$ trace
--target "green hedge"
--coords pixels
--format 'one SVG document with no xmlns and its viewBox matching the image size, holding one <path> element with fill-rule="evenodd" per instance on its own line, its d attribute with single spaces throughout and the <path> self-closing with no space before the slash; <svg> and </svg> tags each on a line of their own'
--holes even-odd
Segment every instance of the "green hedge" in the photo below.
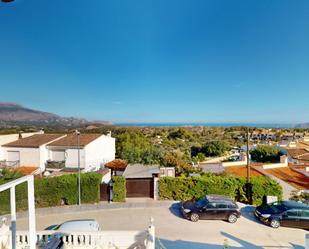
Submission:
<svg viewBox="0 0 309 249">
<path fill-rule="evenodd" d="M 63 176 L 48 178 L 39 178 L 34 180 L 35 194 L 35 203 L 36 207 L 45 207 L 58 206 L 64 203 L 68 205 L 72 205 L 76 204 L 78 199 L 77 184 L 78 181 L 77 174 L 68 174 Z M 82 203 L 95 203 L 100 201 L 100 186 L 102 175 L 95 173 L 83 173 L 81 176 L 81 199 Z M 16 197 L 17 209 L 18 211 L 27 210 L 27 184 L 23 183 L 16 187 Z M 0 214 L 8 213 L 10 208 L 9 203 L 9 191 L 0 192 Z M 0 179 L 0 184 L 7 182 L 5 179 Z"/>
<path fill-rule="evenodd" d="M 113 201 L 116 202 L 125 202 L 126 194 L 126 181 L 125 177 L 121 176 L 114 176 L 112 177 L 113 185 Z"/>
<path fill-rule="evenodd" d="M 198 199 L 208 194 L 217 194 L 229 196 L 238 201 L 246 201 L 245 190 L 246 179 L 241 177 L 208 175 L 210 176 L 192 177 L 178 177 L 174 178 L 170 177 L 164 177 L 159 179 L 159 195 L 161 199 L 178 200 L 184 201 L 194 198 Z M 281 199 L 282 197 L 282 188 L 277 182 L 267 177 L 253 177 L 251 180 L 253 192 L 253 202 L 256 206 L 262 203 L 264 195 L 274 195 Z"/>
</svg>

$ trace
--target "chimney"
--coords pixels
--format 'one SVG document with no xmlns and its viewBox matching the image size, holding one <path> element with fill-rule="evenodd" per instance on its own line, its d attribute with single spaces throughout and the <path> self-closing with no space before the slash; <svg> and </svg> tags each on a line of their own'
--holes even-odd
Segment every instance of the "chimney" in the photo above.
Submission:
<svg viewBox="0 0 309 249">
<path fill-rule="evenodd" d="M 108 131 L 107 134 L 108 137 L 111 137 L 111 131 Z"/>
<path fill-rule="evenodd" d="M 44 134 L 45 132 L 44 133 L 44 128 L 41 128 L 39 132 L 40 134 Z"/>
<path fill-rule="evenodd" d="M 22 135 L 21 131 L 19 131 L 18 138 L 18 139 L 22 139 Z"/>
</svg>

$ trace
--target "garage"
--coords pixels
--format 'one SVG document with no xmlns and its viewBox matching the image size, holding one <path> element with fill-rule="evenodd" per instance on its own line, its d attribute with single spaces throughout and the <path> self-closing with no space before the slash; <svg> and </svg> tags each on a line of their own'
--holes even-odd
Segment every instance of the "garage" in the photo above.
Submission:
<svg viewBox="0 0 309 249">
<path fill-rule="evenodd" d="M 123 175 L 126 179 L 126 187 L 127 195 L 126 193 L 127 198 L 134 197 L 143 197 L 154 198 L 154 177 L 158 177 L 158 176 L 160 172 L 159 166 L 155 165 L 151 165 L 149 166 L 147 165 L 136 164 L 132 165 L 128 165 L 125 170 L 123 174 Z"/>
<path fill-rule="evenodd" d="M 126 179 L 126 183 L 127 197 L 146 197 L 153 198 L 154 196 L 154 183 L 153 178 L 129 178 L 131 179 Z"/>
</svg>

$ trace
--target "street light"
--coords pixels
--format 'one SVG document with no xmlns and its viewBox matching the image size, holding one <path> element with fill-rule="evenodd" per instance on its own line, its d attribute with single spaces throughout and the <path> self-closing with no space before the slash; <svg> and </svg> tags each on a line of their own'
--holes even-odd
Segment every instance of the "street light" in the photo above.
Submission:
<svg viewBox="0 0 309 249">
<path fill-rule="evenodd" d="M 80 161 L 80 133 L 77 129 L 75 132 L 75 133 L 77 136 L 77 141 L 78 157 L 78 204 L 80 207 L 81 203 L 81 178 Z"/>
<path fill-rule="evenodd" d="M 250 163 L 250 159 L 249 144 L 250 136 L 249 131 L 249 127 L 247 127 L 247 176 L 246 191 L 247 197 L 249 204 L 252 204 L 252 186 L 250 180 Z"/>
</svg>

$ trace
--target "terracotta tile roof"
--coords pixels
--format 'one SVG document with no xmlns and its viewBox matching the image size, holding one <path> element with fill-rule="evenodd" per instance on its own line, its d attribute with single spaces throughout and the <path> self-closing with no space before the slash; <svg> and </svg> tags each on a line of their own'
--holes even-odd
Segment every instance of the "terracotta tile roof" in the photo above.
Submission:
<svg viewBox="0 0 309 249">
<path fill-rule="evenodd" d="M 225 172 L 238 176 L 242 177 L 246 177 L 247 175 L 247 166 L 229 166 L 231 167 L 226 167 L 224 168 Z M 256 170 L 252 167 L 250 169 L 250 176 L 263 176 L 263 174 Z"/>
<path fill-rule="evenodd" d="M 289 149 L 287 150 L 289 155 L 294 158 L 298 159 L 299 157 L 307 154 L 309 155 L 309 151 L 305 149 L 300 148 L 298 149 Z"/>
<path fill-rule="evenodd" d="M 54 140 L 63 136 L 65 136 L 62 134 L 37 134 L 35 135 L 17 140 L 13 142 L 2 145 L 5 147 L 24 147 L 37 148 L 42 145 L 50 142 Z"/>
<path fill-rule="evenodd" d="M 49 146 L 56 146 L 73 147 L 77 147 L 77 135 L 73 134 L 70 134 L 65 137 L 49 144 Z M 79 137 L 79 144 L 80 146 L 84 146 L 90 143 L 101 136 L 103 135 L 101 134 L 80 134 Z"/>
<path fill-rule="evenodd" d="M 293 170 L 293 168 L 289 167 L 283 167 L 285 168 L 267 169 L 266 171 L 284 181 L 288 183 L 298 189 L 308 189 L 309 187 L 309 178 L 302 174 Z"/>
<path fill-rule="evenodd" d="M 30 175 L 35 171 L 39 168 L 38 167 L 30 166 L 23 166 L 19 167 L 15 170 L 25 175 Z"/>
</svg>

